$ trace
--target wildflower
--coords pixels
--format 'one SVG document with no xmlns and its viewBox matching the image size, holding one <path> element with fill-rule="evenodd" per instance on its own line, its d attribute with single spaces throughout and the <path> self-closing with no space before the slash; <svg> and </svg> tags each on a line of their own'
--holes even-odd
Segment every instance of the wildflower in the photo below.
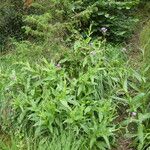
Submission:
<svg viewBox="0 0 150 150">
<path fill-rule="evenodd" d="M 106 34 L 106 33 L 108 29 L 105 27 L 103 27 L 99 30 L 104 34 Z"/>
<path fill-rule="evenodd" d="M 61 65 L 59 63 L 55 66 L 59 69 L 61 69 Z"/>
<path fill-rule="evenodd" d="M 134 117 L 138 114 L 136 112 L 132 112 L 131 115 L 133 117 Z"/>
</svg>

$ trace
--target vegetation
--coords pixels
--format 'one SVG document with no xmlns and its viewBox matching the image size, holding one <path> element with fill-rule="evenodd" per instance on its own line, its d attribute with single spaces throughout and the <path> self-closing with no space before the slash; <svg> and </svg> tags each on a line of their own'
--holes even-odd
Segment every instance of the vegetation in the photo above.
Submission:
<svg viewBox="0 0 150 150">
<path fill-rule="evenodd" d="M 150 34 L 150 20 L 145 27 L 141 34 L 141 46 L 143 50 L 144 60 L 146 64 L 149 64 L 150 62 L 149 63 L 150 54 L 150 50 L 149 52 L 150 46 L 150 38 L 149 40 Z"/>
<path fill-rule="evenodd" d="M 22 4 L 22 2 L 18 0 L 15 1 L 11 0 L 1 0 L 0 13 L 0 32 L 1 36 L 0 37 L 0 51 L 4 50 L 4 45 L 5 45 L 9 42 L 9 38 L 14 37 L 17 39 L 21 39 L 22 37 L 21 33 L 22 35 L 21 26 L 23 25 L 22 22 L 22 15 L 21 17 L 22 12 L 21 8 Z"/>
<path fill-rule="evenodd" d="M 0 56 L 0 149 L 5 150 L 96 150 L 131 149 L 144 150 L 150 148 L 150 105 L 149 56 L 150 58 L 149 43 L 150 31 L 148 22 L 141 32 L 140 37 L 141 44 L 139 46 L 143 53 L 141 68 L 133 68 L 129 59 L 128 50 L 124 44 L 129 37 L 133 32 L 140 17 L 135 15 L 135 12 L 143 5 L 143 1 L 137 0 L 124 1 L 90 0 L 83 1 L 79 0 L 75 2 L 71 0 L 57 1 L 37 1 L 27 7 L 27 0 L 24 9 L 22 1 L 15 1 L 8 0 L 2 2 L 3 6 L 0 8 L 1 20 L 0 27 L 2 52 Z M 127 145 L 124 145 L 124 140 L 129 141 Z M 6 14 L 7 10 L 15 12 Z M 149 3 L 145 1 L 147 8 Z"/>
</svg>

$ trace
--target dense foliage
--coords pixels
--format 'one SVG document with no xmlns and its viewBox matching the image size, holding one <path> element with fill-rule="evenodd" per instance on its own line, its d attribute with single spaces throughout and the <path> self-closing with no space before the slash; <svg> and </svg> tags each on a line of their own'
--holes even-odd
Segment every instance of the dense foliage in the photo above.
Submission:
<svg viewBox="0 0 150 150">
<path fill-rule="evenodd" d="M 82 1 L 80 0 L 75 2 L 71 0 L 59 1 L 51 1 L 53 2 L 47 1 L 43 2 L 39 1 L 39 4 L 33 4 L 33 7 L 26 11 L 23 7 L 23 1 L 16 1 L 9 0 L 2 2 L 4 4 L 0 8 L 1 21 L 0 26 L 1 37 L 0 44 L 2 46 L 5 44 L 9 37 L 22 38 L 24 30 L 21 29 L 25 24 L 22 19 L 22 15 L 27 13 L 32 15 L 32 19 L 30 16 L 30 22 L 35 23 L 36 19 L 40 17 L 40 15 L 44 13 L 47 21 L 53 20 L 51 22 L 53 26 L 57 22 L 56 26 L 63 28 L 67 28 L 71 34 L 75 31 L 71 29 L 77 29 L 81 32 L 83 37 L 87 37 L 85 33 L 88 29 L 91 23 L 93 24 L 92 28 L 93 32 L 92 36 L 95 37 L 99 36 L 103 36 L 107 37 L 109 41 L 114 42 L 121 42 L 130 36 L 133 30 L 134 25 L 137 21 L 136 17 L 133 17 L 133 13 L 136 9 L 139 3 L 139 0 L 121 1 L 116 2 L 114 1 L 109 1 L 105 0 L 99 1 L 96 0 L 92 1 Z M 46 25 L 42 27 L 40 22 L 38 25 L 42 33 L 41 28 L 48 28 Z M 103 33 L 103 30 L 100 30 L 104 27 L 107 28 L 107 34 Z M 31 26 L 35 29 L 35 25 Z"/>
<path fill-rule="evenodd" d="M 22 150 L 26 149 L 31 150 L 94 150 L 121 149 L 120 142 L 124 137 L 126 140 L 131 141 L 127 148 L 134 148 L 138 150 L 144 150 L 149 147 L 150 131 L 150 104 L 149 100 L 150 96 L 149 66 L 149 23 L 141 33 L 140 39 L 143 56 L 142 68 L 136 68 L 136 70 L 131 67 L 127 49 L 119 42 L 124 42 L 131 34 L 137 19 L 133 15 L 138 6 L 142 3 L 138 0 L 120 1 L 96 0 L 80 0 L 76 1 L 68 0 L 38 1 L 26 10 L 22 10 L 23 6 L 20 1 L 11 1 L 9 0 L 2 3 L 7 7 L 1 7 L 0 12 L 13 9 L 12 13 L 7 13 L 1 17 L 0 30 L 2 33 L 2 43 L 8 42 L 9 36 L 13 39 L 10 43 L 12 52 L 0 57 L 0 131 L 6 135 L 0 139 L 0 149 L 5 150 Z M 21 39 L 19 42 L 17 38 Z"/>
<path fill-rule="evenodd" d="M 119 1 L 110 1 L 104 0 L 100 1 L 94 0 L 93 1 L 89 0 L 90 1 L 78 1 L 74 3 L 73 4 L 71 9 L 73 13 L 73 18 L 78 21 L 78 26 L 82 28 L 80 29 L 84 32 L 88 26 L 92 23 L 93 25 L 93 34 L 99 36 L 104 34 L 102 30 L 103 27 L 107 28 L 108 30 L 107 34 L 104 36 L 107 37 L 109 41 L 113 42 L 118 41 L 122 41 L 131 35 L 135 22 L 137 21 L 135 17 L 133 17 L 133 12 L 138 5 L 139 1 L 137 0 L 123 1 L 125 2 Z"/>
<path fill-rule="evenodd" d="M 0 51 L 3 50 L 4 45 L 6 45 L 9 38 L 14 37 L 17 39 L 20 39 L 22 37 L 21 32 L 22 34 L 21 28 L 23 24 L 22 21 L 22 12 L 23 14 L 22 7 L 22 2 L 19 0 L 14 0 L 16 1 L 10 0 L 1 0 L 0 13 Z"/>
</svg>

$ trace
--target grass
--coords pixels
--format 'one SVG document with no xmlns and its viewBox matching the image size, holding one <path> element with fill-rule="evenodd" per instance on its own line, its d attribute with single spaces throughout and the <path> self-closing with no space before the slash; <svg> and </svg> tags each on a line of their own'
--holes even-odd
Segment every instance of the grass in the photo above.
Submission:
<svg viewBox="0 0 150 150">
<path fill-rule="evenodd" d="M 23 149 L 32 150 L 48 150 L 46 149 L 53 150 L 63 150 L 61 149 L 69 150 L 88 149 L 84 141 L 86 140 L 82 137 L 78 138 L 72 131 L 62 131 L 61 134 L 53 136 L 52 141 L 50 137 L 46 137 L 42 139 L 38 138 L 35 139 L 34 137 L 30 136 L 26 136 L 24 137 L 19 135 L 21 134 L 15 135 L 11 134 L 11 139 L 9 139 L 9 143 L 7 140 L 6 142 L 6 138 L 2 140 L 0 140 L 0 149 L 3 150 L 25 150 Z"/>
</svg>

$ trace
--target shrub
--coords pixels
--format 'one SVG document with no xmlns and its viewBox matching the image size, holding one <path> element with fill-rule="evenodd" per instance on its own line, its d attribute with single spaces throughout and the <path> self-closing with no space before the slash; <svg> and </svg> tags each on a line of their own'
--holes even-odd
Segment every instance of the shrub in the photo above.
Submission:
<svg viewBox="0 0 150 150">
<path fill-rule="evenodd" d="M 137 21 L 135 17 L 133 17 L 132 13 L 135 9 L 139 2 L 138 0 L 122 1 L 109 1 L 105 0 L 99 1 L 95 0 L 93 1 L 78 1 L 72 4 L 72 9 L 74 14 L 73 18 L 79 21 L 81 26 L 82 31 L 86 31 L 85 30 L 87 26 L 88 28 L 91 23 L 93 24 L 93 29 L 94 33 L 92 34 L 99 36 L 103 36 L 102 26 L 108 29 L 107 34 L 104 36 L 108 38 L 108 40 L 112 42 L 117 41 L 122 41 L 129 37 L 131 34 L 136 21 Z"/>
<path fill-rule="evenodd" d="M 114 1 L 108 1 L 104 0 L 100 2 L 96 0 L 92 1 L 80 1 L 80 0 L 75 2 L 71 0 L 67 0 L 65 1 L 55 1 L 51 2 L 47 1 L 43 2 L 46 4 L 41 4 L 37 5 L 33 4 L 33 7 L 35 7 L 36 12 L 40 11 L 40 16 L 39 13 L 35 13 L 37 15 L 33 15 L 29 16 L 24 20 L 28 22 L 26 28 L 27 33 L 32 34 L 40 35 L 40 37 L 43 33 L 43 29 L 44 29 L 44 33 L 51 30 L 51 34 L 53 32 L 55 36 L 61 33 L 61 37 L 64 37 L 65 34 L 64 29 L 67 28 L 67 32 L 74 34 L 74 29 L 80 31 L 84 38 L 86 35 L 87 30 L 88 30 L 90 25 L 92 24 L 92 32 L 93 30 L 92 36 L 94 37 L 101 36 L 107 38 L 109 41 L 114 42 L 123 41 L 128 38 L 131 34 L 134 28 L 134 26 L 137 21 L 137 20 L 134 16 L 133 18 L 133 13 L 137 7 L 139 3 L 139 0 L 121 1 L 116 2 Z M 107 28 L 107 32 L 106 34 L 101 30 L 103 27 Z M 47 21 L 45 25 L 43 21 L 46 21 Z M 49 28 L 50 30 L 46 29 Z M 47 16 L 47 19 L 45 18 Z"/>
</svg>

